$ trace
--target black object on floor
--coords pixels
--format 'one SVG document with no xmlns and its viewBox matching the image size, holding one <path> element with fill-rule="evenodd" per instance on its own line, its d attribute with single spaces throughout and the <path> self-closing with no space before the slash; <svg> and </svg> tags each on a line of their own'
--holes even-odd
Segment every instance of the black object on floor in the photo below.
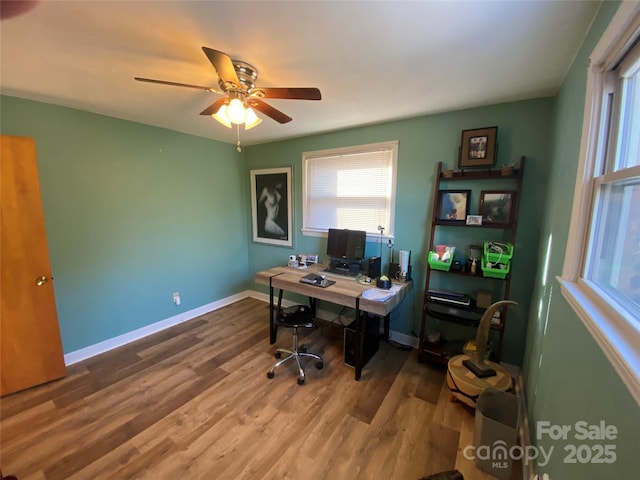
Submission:
<svg viewBox="0 0 640 480">
<path fill-rule="evenodd" d="M 455 470 L 447 471 L 435 474 L 430 475 L 419 480 L 464 480 L 463 475 L 459 471 Z"/>
</svg>

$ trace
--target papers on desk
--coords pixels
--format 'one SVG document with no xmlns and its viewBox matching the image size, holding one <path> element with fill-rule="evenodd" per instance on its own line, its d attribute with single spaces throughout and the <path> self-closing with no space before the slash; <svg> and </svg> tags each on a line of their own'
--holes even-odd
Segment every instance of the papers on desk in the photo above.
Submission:
<svg viewBox="0 0 640 480">
<path fill-rule="evenodd" d="M 392 285 L 390 289 L 372 288 L 367 290 L 363 292 L 362 297 L 368 300 L 377 301 L 383 302 L 391 298 L 397 294 L 401 289 L 401 285 Z"/>
</svg>

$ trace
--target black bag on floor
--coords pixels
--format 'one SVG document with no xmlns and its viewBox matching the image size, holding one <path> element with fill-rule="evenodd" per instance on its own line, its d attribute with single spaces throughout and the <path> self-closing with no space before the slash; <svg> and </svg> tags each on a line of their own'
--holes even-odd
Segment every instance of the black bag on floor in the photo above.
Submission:
<svg viewBox="0 0 640 480">
<path fill-rule="evenodd" d="M 455 470 L 451 470 L 449 471 L 443 472 L 430 475 L 419 480 L 464 480 L 463 475 L 459 471 Z"/>
</svg>

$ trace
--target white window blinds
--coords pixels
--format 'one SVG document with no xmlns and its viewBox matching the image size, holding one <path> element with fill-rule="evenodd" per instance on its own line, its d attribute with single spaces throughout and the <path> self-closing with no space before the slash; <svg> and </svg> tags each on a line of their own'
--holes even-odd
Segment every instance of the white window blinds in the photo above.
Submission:
<svg viewBox="0 0 640 480">
<path fill-rule="evenodd" d="M 325 232 L 330 228 L 345 228 L 357 230 L 364 230 L 373 235 L 379 235 L 378 225 L 384 226 L 386 236 L 393 236 L 393 215 L 395 200 L 395 176 L 398 141 L 303 153 L 303 230 L 307 232 Z"/>
</svg>

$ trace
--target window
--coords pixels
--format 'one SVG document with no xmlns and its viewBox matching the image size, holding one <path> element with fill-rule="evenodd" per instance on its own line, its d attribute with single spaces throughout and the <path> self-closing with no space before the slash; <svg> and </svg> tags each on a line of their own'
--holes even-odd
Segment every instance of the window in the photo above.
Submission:
<svg viewBox="0 0 640 480">
<path fill-rule="evenodd" d="M 620 66 L 609 71 L 606 75 L 603 98 L 601 129 L 608 133 L 602 153 L 604 161 L 595 163 L 603 165 L 594 175 L 593 184 L 595 192 L 590 222 L 591 229 L 583 277 L 596 288 L 626 310 L 636 319 L 640 319 L 640 175 L 638 149 L 640 141 L 640 87 L 640 47 L 636 47 L 624 59 Z"/>
<path fill-rule="evenodd" d="M 587 88 L 580 159 L 565 264 L 560 280 L 563 294 L 583 322 L 636 399 L 640 402 L 640 275 L 640 5 L 623 3 L 593 53 L 587 79 Z"/>
<path fill-rule="evenodd" d="M 383 226 L 385 237 L 393 238 L 395 194 L 395 188 L 398 142 L 394 141 L 345 148 L 308 152 L 303 152 L 303 233 L 310 235 L 320 235 L 326 233 L 329 228 L 345 228 L 365 231 L 370 235 L 381 236 L 377 226 Z"/>
</svg>

